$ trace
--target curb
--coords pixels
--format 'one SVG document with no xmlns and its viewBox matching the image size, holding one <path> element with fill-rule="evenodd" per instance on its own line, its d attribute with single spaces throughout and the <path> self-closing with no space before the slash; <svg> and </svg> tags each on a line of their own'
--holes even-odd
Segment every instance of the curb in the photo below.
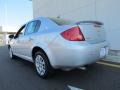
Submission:
<svg viewBox="0 0 120 90">
<path fill-rule="evenodd" d="M 104 59 L 101 60 L 106 61 L 118 63 L 120 64 L 120 56 L 117 56 L 109 55 Z"/>
</svg>

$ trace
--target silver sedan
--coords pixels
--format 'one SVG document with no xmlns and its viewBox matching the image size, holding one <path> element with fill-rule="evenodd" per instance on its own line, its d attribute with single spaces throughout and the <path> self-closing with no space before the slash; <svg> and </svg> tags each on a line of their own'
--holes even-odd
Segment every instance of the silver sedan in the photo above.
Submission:
<svg viewBox="0 0 120 90">
<path fill-rule="evenodd" d="M 30 21 L 22 26 L 15 35 L 10 35 L 9 38 L 11 39 L 8 46 L 9 50 L 10 58 L 12 59 L 16 57 L 17 56 L 34 63 L 38 74 L 41 78 L 46 78 L 52 74 L 53 74 L 54 70 L 57 69 L 70 70 L 74 68 L 78 68 L 86 65 L 94 63 L 102 58 L 104 58 L 108 53 L 108 44 L 105 38 L 105 31 L 103 25 L 103 23 L 96 21 L 82 21 L 75 23 L 71 23 L 71 22 L 67 20 L 51 18 L 43 17 L 39 17 Z"/>
</svg>

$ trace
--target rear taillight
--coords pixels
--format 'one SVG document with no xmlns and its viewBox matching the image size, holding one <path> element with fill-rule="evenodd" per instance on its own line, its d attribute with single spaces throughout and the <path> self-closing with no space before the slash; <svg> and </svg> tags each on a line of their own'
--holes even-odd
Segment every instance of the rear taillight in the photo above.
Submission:
<svg viewBox="0 0 120 90">
<path fill-rule="evenodd" d="M 61 33 L 62 37 L 66 39 L 66 40 L 73 41 L 85 41 L 85 39 L 79 27 L 77 26 L 72 28 L 71 28 Z"/>
</svg>

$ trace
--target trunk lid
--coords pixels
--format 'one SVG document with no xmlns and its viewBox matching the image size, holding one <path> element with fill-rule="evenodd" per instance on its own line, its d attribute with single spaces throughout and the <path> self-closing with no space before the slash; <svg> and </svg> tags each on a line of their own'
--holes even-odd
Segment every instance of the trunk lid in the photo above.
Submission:
<svg viewBox="0 0 120 90">
<path fill-rule="evenodd" d="M 75 23 L 80 27 L 80 28 L 83 34 L 86 41 L 93 44 L 96 43 L 102 42 L 105 41 L 105 31 L 103 25 L 103 23 L 96 21 L 83 21 Z"/>
</svg>

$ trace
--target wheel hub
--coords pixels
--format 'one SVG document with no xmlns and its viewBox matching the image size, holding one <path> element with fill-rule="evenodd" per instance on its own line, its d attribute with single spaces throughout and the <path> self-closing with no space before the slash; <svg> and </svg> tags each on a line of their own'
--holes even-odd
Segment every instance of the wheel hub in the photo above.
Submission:
<svg viewBox="0 0 120 90">
<path fill-rule="evenodd" d="M 37 55 L 35 61 L 35 63 L 37 71 L 41 76 L 45 74 L 45 63 L 43 58 L 39 55 Z"/>
</svg>

